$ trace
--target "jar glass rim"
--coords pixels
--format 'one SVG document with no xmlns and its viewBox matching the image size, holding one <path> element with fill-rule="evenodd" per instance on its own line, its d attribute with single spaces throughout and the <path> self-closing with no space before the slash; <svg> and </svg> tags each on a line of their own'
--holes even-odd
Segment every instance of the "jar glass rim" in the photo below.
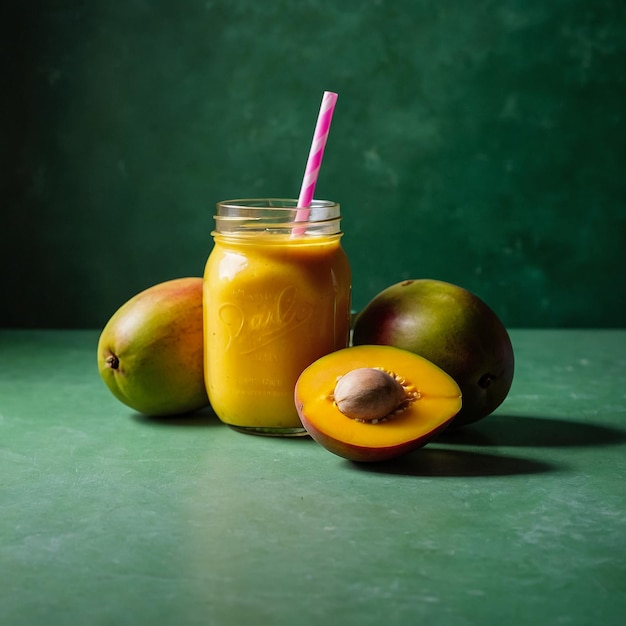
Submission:
<svg viewBox="0 0 626 626">
<path fill-rule="evenodd" d="M 215 217 L 217 231 L 221 233 L 252 232 L 290 233 L 296 230 L 301 233 L 312 234 L 332 234 L 340 232 L 340 207 L 339 203 L 327 200 L 313 200 L 308 208 L 308 214 L 305 220 L 298 219 L 300 210 L 297 199 L 285 198 L 243 198 L 231 200 L 221 201 L 216 204 L 217 211 Z"/>
</svg>

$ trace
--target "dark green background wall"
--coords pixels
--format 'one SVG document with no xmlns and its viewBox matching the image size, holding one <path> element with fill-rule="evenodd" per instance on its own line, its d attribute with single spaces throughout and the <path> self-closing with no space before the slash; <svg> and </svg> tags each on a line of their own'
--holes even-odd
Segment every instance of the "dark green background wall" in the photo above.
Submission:
<svg viewBox="0 0 626 626">
<path fill-rule="evenodd" d="M 2 10 L 1 179 L 0 274 L 0 326 L 99 327 L 131 295 L 155 283 L 175 277 L 201 274 L 210 249 L 213 206 L 220 199 L 250 196 L 297 196 L 322 92 L 331 89 L 340 93 L 316 197 L 338 200 L 343 206 L 345 243 L 354 271 L 354 306 L 358 309 L 385 286 L 410 277 L 434 277 L 464 285 L 487 301 L 508 326 L 623 326 L 626 322 L 625 256 L 626 228 L 626 3 L 622 0 L 401 0 L 393 1 L 309 0 L 52 0 L 36 2 L 5 0 Z"/>
</svg>

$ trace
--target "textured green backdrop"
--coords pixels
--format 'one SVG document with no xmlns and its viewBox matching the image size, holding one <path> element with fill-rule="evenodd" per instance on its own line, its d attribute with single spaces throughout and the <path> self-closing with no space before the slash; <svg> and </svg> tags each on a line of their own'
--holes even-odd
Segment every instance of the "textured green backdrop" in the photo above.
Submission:
<svg viewBox="0 0 626 626">
<path fill-rule="evenodd" d="M 256 0 L 53 0 L 33 2 L 5 1 L 2 9 L 1 179 L 0 274 L 0 326 L 99 327 L 129 296 L 163 279 L 201 274 L 210 249 L 213 206 L 217 200 L 235 197 L 297 195 L 323 90 L 338 91 L 339 97 L 316 196 L 342 203 L 345 247 L 352 262 L 354 305 L 358 309 L 385 286 L 406 278 L 434 277 L 464 285 L 487 301 L 508 326 L 623 326 L 626 322 L 625 256 L 626 226 L 626 6 L 623 0 L 398 0 L 394 1 Z"/>
</svg>

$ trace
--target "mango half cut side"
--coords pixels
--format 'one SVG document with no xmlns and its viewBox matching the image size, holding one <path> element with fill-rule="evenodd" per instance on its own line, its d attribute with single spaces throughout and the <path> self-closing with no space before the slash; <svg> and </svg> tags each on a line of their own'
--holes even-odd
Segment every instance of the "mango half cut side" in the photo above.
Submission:
<svg viewBox="0 0 626 626">
<path fill-rule="evenodd" d="M 375 345 L 362 345 L 342 349 L 320 358 L 304 370 L 297 381 L 294 394 L 297 411 L 304 427 L 312 438 L 332 453 L 349 460 L 360 462 L 373 462 L 386 460 L 399 456 L 424 445 L 448 425 L 462 407 L 461 391 L 456 382 L 440 368 L 424 358 L 413 353 L 389 346 Z M 393 376 L 407 391 L 407 401 L 399 405 L 398 409 L 378 420 L 368 421 L 353 419 L 340 411 L 335 401 L 334 394 L 337 381 L 348 373 L 359 368 L 377 368 Z"/>
</svg>

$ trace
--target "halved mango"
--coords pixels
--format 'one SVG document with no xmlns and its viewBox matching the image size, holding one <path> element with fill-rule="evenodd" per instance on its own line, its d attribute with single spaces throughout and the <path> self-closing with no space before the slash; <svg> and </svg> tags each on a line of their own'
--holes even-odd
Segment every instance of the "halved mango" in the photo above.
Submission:
<svg viewBox="0 0 626 626">
<path fill-rule="evenodd" d="M 399 456 L 425 444 L 449 424 L 462 406 L 461 391 L 455 381 L 440 368 L 424 358 L 410 352 L 389 346 L 363 345 L 339 350 L 320 358 L 303 371 L 296 383 L 294 396 L 296 405 L 302 424 L 313 439 L 334 454 L 353 461 L 365 462 L 380 461 Z M 396 410 L 378 420 L 360 420 L 349 417 L 340 411 L 335 402 L 334 395 L 335 386 L 341 377 L 358 368 L 378 368 L 391 375 L 407 389 L 406 400 L 398 405 Z"/>
</svg>

